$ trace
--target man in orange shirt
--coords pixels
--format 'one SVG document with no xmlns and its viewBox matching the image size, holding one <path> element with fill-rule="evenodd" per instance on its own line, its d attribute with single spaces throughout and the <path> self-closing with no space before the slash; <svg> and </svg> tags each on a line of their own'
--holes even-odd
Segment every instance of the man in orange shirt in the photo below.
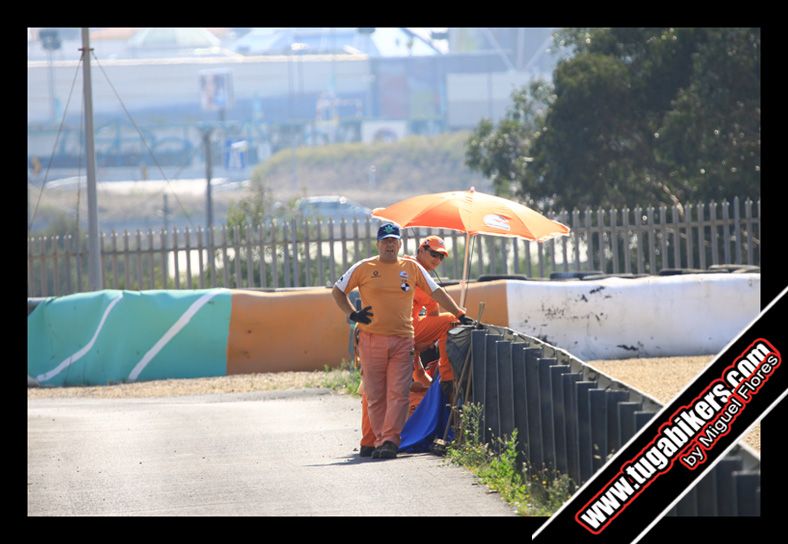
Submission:
<svg viewBox="0 0 788 544">
<path fill-rule="evenodd" d="M 414 334 L 412 310 L 415 287 L 421 288 L 436 301 L 456 315 L 464 314 L 464 310 L 436 283 L 417 261 L 397 257 L 402 244 L 399 225 L 385 222 L 379 229 L 377 235 L 378 256 L 362 260 L 354 264 L 335 283 L 332 294 L 338 306 L 359 328 L 359 349 L 369 420 L 375 439 L 371 457 L 386 459 L 396 457 L 400 441 L 400 433 L 407 418 L 409 390 L 414 352 Z M 347 296 L 355 287 L 359 288 L 363 309 L 355 311 Z"/>
<path fill-rule="evenodd" d="M 421 352 L 433 346 L 438 339 L 440 356 L 438 365 L 444 397 L 449 400 L 454 377 L 452 368 L 447 355 L 446 343 L 448 330 L 457 322 L 468 323 L 473 322 L 463 314 L 456 316 L 448 312 L 439 312 L 438 303 L 426 292 L 417 286 L 415 290 L 412 311 L 414 331 L 414 341 L 413 382 L 410 395 L 408 417 L 412 414 L 425 394 L 430 385 L 432 378 L 426 373 L 419 356 Z M 427 271 L 431 271 L 438 267 L 448 253 L 443 240 L 437 236 L 428 236 L 421 241 L 415 258 L 407 256 L 404 258 L 415 260 Z M 360 448 L 360 456 L 367 456 L 373 451 L 374 435 L 369 421 L 367 400 L 362 384 L 362 436 Z M 422 308 L 426 310 L 426 315 L 420 316 Z"/>
<path fill-rule="evenodd" d="M 422 291 L 417 289 L 414 299 L 413 314 L 415 336 L 414 337 L 416 355 L 433 346 L 434 341 L 439 340 L 439 359 L 438 368 L 443 389 L 449 389 L 454 378 L 453 371 L 447 355 L 446 343 L 448 330 L 459 321 L 465 324 L 473 322 L 468 318 L 463 316 L 456 316 L 447 312 L 439 312 L 438 304 Z M 435 235 L 424 238 L 421 242 L 417 252 L 416 259 L 426 270 L 431 271 L 438 267 L 448 253 L 443 240 Z M 415 373 L 419 373 L 420 362 L 416 361 L 417 367 Z M 420 315 L 422 309 L 426 309 L 426 315 Z"/>
</svg>

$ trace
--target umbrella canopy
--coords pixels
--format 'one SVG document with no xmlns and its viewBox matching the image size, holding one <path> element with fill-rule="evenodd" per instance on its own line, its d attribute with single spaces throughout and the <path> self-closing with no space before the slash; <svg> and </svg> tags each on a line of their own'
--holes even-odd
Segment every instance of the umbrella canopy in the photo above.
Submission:
<svg viewBox="0 0 788 544">
<path fill-rule="evenodd" d="M 427 227 L 451 229 L 467 233 L 472 236 L 480 234 L 515 237 L 542 242 L 558 236 L 568 235 L 570 230 L 566 225 L 550 219 L 526 206 L 510 200 L 496 196 L 478 192 L 472 188 L 467 191 L 457 191 L 420 195 L 403 200 L 385 208 L 376 208 L 371 215 L 397 222 L 403 227 Z"/>
<path fill-rule="evenodd" d="M 560 236 L 567 236 L 571 230 L 566 225 L 551 219 L 519 203 L 500 197 L 478 192 L 472 187 L 467 191 L 454 191 L 420 195 L 403 200 L 384 208 L 376 208 L 371 215 L 399 223 L 403 227 L 426 227 L 452 229 L 466 233 L 465 254 L 460 305 L 464 304 L 468 270 L 470 236 L 482 234 L 511 237 L 518 237 L 533 241 L 542 242 Z"/>
</svg>

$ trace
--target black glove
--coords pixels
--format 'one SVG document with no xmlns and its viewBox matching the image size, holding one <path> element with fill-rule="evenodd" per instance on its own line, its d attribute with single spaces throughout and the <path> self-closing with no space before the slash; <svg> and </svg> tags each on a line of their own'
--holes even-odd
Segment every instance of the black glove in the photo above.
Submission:
<svg viewBox="0 0 788 544">
<path fill-rule="evenodd" d="M 352 321 L 359 323 L 368 324 L 372 323 L 370 317 L 374 316 L 374 314 L 368 311 L 373 307 L 368 306 L 360 310 L 351 312 L 348 318 Z"/>
<path fill-rule="evenodd" d="M 461 315 L 457 317 L 458 321 L 463 325 L 472 325 L 475 321 L 468 317 L 464 314 L 461 314 Z"/>
</svg>

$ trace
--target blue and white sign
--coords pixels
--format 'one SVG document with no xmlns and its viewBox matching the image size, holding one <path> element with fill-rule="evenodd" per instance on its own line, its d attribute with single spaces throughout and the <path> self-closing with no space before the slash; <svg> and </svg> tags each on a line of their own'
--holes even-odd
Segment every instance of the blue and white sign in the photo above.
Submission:
<svg viewBox="0 0 788 544">
<path fill-rule="evenodd" d="M 224 157 L 224 162 L 225 168 L 229 170 L 238 169 L 244 169 L 246 166 L 246 158 L 248 150 L 248 144 L 247 140 L 233 140 L 232 138 L 228 138 L 225 142 Z"/>
</svg>

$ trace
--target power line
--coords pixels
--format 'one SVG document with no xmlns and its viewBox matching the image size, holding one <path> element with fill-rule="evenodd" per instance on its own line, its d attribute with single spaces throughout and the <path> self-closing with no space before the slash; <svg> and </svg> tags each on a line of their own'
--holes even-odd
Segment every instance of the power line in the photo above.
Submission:
<svg viewBox="0 0 788 544">
<path fill-rule="evenodd" d="M 194 146 L 187 160 L 185 165 L 180 167 L 173 175 L 175 179 L 191 162 L 197 152 L 201 149 L 200 146 Z M 144 200 L 142 204 L 144 206 L 148 204 L 155 199 L 160 199 L 158 198 L 167 193 L 166 189 L 155 193 L 152 196 Z M 173 193 L 174 193 L 174 190 L 170 189 Z"/>
<path fill-rule="evenodd" d="M 62 118 L 60 123 L 49 159 L 42 184 L 38 196 L 28 227 L 28 234 L 32 230 L 32 226 L 34 222 L 41 199 L 47 183 L 50 170 L 63 128 L 73 92 L 81 64 L 82 59 L 80 58 L 75 71 L 68 97 L 66 105 L 64 109 Z"/>
<path fill-rule="evenodd" d="M 190 226 L 195 227 L 192 223 L 190 215 L 183 205 L 175 192 L 170 185 L 170 181 L 167 177 L 139 127 L 126 107 L 122 99 L 106 73 L 103 67 L 94 54 L 93 57 L 119 102 L 123 110 L 126 114 L 129 120 L 139 135 L 142 142 L 156 166 L 159 170 L 163 178 L 168 185 L 179 206 L 183 212 Z"/>
</svg>

